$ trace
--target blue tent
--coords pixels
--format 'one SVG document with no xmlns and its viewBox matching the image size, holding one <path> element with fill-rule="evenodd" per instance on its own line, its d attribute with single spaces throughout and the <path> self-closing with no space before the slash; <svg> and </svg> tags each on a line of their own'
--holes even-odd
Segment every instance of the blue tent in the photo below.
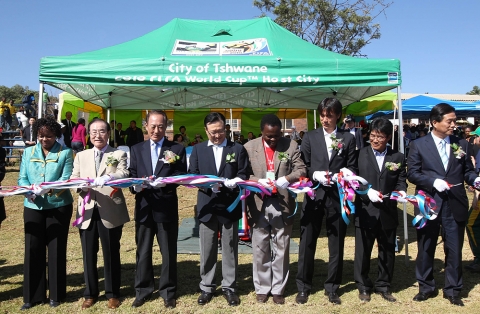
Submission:
<svg viewBox="0 0 480 314">
<path fill-rule="evenodd" d="M 480 108 L 480 102 L 463 102 L 446 100 L 423 95 L 419 95 L 406 100 L 402 102 L 402 107 L 403 119 L 418 118 L 428 118 L 431 110 L 434 106 L 440 103 L 446 103 L 454 107 L 456 111 L 456 115 L 468 116 L 471 115 L 477 115 Z M 371 120 L 379 116 L 385 115 L 389 116 L 393 115 L 393 111 L 380 111 L 366 117 L 367 120 Z"/>
</svg>

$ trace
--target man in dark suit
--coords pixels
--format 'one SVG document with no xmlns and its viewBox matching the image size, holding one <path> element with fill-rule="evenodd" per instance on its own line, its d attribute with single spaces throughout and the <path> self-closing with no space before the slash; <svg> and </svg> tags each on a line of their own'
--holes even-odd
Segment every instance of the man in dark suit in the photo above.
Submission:
<svg viewBox="0 0 480 314">
<path fill-rule="evenodd" d="M 342 113 L 342 104 L 335 98 L 326 98 L 318 106 L 322 127 L 305 134 L 302 141 L 301 149 L 302 157 L 307 167 L 310 180 L 320 183 L 319 187 L 316 191 L 315 201 L 306 196 L 301 217 L 301 230 L 298 269 L 296 280 L 298 292 L 296 302 L 300 304 L 306 303 L 312 287 L 314 261 L 317 239 L 320 233 L 323 218 L 326 217 L 326 223 L 329 251 L 329 260 L 327 276 L 324 287 L 330 302 L 336 304 L 342 304 L 337 292 L 341 282 L 343 267 L 343 250 L 347 224 L 342 218 L 338 189 L 335 183 L 331 184 L 329 177 L 340 172 L 347 176 L 357 172 L 357 156 L 354 136 L 348 132 L 338 129 L 336 125 L 339 121 Z"/>
<path fill-rule="evenodd" d="M 32 146 L 36 144 L 37 142 L 37 133 L 33 125 L 35 123 L 36 119 L 35 117 L 30 117 L 28 121 L 29 121 L 29 125 L 28 125 L 23 129 L 22 133 L 22 137 L 25 144 L 25 146 Z"/>
<path fill-rule="evenodd" d="M 126 143 L 130 148 L 134 145 L 138 143 L 144 142 L 144 138 L 142 130 L 142 129 L 136 127 L 136 121 L 132 120 L 130 123 L 130 127 L 126 129 L 126 137 L 127 135 Z"/>
<path fill-rule="evenodd" d="M 225 123 L 225 118 L 221 113 L 212 112 L 205 117 L 204 122 L 205 130 L 209 139 L 194 146 L 190 159 L 189 168 L 189 173 L 214 175 L 225 178 L 224 187 L 209 189 L 199 189 L 197 197 L 197 211 L 200 224 L 199 230 L 200 238 L 200 272 L 201 280 L 200 284 L 201 294 L 197 301 L 199 305 L 204 305 L 210 301 L 216 289 L 215 274 L 218 252 L 217 237 L 219 231 L 221 233 L 222 255 L 222 288 L 224 296 L 230 306 L 237 306 L 241 302 L 236 294 L 237 286 L 236 282 L 238 261 L 238 221 L 241 217 L 241 202 L 230 213 L 227 209 L 237 197 L 239 191 L 235 190 L 237 181 L 248 179 L 247 171 L 248 167 L 248 157 L 245 148 L 240 144 L 232 142 L 226 138 Z"/>
<path fill-rule="evenodd" d="M 142 306 L 146 300 L 150 298 L 154 290 L 154 274 L 152 262 L 152 248 L 155 235 L 162 255 L 162 269 L 159 284 L 159 294 L 164 300 L 165 308 L 174 308 L 176 304 L 177 276 L 177 249 L 178 227 L 178 199 L 176 191 L 177 185 L 155 185 L 146 187 L 141 185 L 131 188 L 135 195 L 135 224 L 137 249 L 136 256 L 136 267 L 135 284 L 136 296 L 132 306 L 134 308 Z M 146 128 L 151 140 L 134 145 L 130 151 L 130 176 L 135 178 L 151 176 L 166 177 L 184 174 L 187 168 L 186 163 L 185 150 L 183 146 L 164 138 L 168 120 L 165 111 L 151 110 L 146 117 Z M 173 158 L 164 158 L 165 154 Z"/>
<path fill-rule="evenodd" d="M 64 134 L 64 141 L 66 146 L 70 148 L 71 148 L 72 131 L 76 124 L 72 121 L 71 120 L 72 116 L 72 112 L 69 111 L 65 113 L 65 119 L 61 120 L 62 123 L 66 126 L 66 130 Z"/>
<path fill-rule="evenodd" d="M 359 176 L 363 177 L 371 185 L 367 194 L 358 194 L 355 200 L 355 247 L 354 276 L 359 292 L 360 300 L 366 302 L 370 301 L 372 291 L 378 292 L 385 300 L 392 302 L 396 301 L 390 290 L 390 286 L 393 275 L 395 256 L 396 229 L 398 225 L 397 201 L 382 197 L 382 195 L 389 195 L 394 191 L 398 191 L 402 196 L 398 201 L 406 203 L 406 171 L 404 154 L 392 150 L 387 144 L 393 134 L 393 125 L 387 118 L 377 118 L 371 123 L 370 146 L 359 150 L 358 163 Z M 369 277 L 371 254 L 376 239 L 378 244 L 378 276 L 374 285 Z"/>
<path fill-rule="evenodd" d="M 409 181 L 416 185 L 416 191 L 421 190 L 434 199 L 439 210 L 437 218 L 426 222 L 425 226 L 417 230 L 417 236 L 418 252 L 416 262 L 416 275 L 419 286 L 419 293 L 414 297 L 413 301 L 424 301 L 436 294 L 435 283 L 433 275 L 434 256 L 441 224 L 442 235 L 444 240 L 445 262 L 445 285 L 443 289 L 443 296 L 455 305 L 464 306 L 459 294 L 463 286 L 462 271 L 462 250 L 464 239 L 466 221 L 468 216 L 468 200 L 463 182 L 472 185 L 479 180 L 475 172 L 471 159 L 471 151 L 467 148 L 468 142 L 452 135 L 455 127 L 456 118 L 455 109 L 448 104 L 440 103 L 432 108 L 430 115 L 430 121 L 433 126 L 432 132 L 425 136 L 414 141 L 410 144 L 410 151 L 408 157 L 408 169 L 407 176 Z M 415 209 L 417 215 L 419 210 Z"/>
<path fill-rule="evenodd" d="M 117 145 L 117 147 L 126 145 L 125 142 L 125 140 L 126 132 L 122 130 L 122 123 L 118 122 L 120 123 L 117 123 L 115 131 L 115 138 Z"/>
<path fill-rule="evenodd" d="M 354 116 L 350 114 L 346 116 L 344 120 L 344 124 L 342 125 L 342 129 L 351 133 L 355 137 L 356 149 L 359 150 L 363 148 L 364 147 L 364 143 L 362 133 L 362 129 L 360 128 L 356 128 L 355 125 L 355 120 Z"/>
</svg>

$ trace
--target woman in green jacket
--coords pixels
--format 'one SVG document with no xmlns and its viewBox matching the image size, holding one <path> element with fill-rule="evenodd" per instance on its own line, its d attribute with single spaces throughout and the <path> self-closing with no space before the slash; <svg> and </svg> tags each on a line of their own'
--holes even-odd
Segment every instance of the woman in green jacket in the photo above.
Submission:
<svg viewBox="0 0 480 314">
<path fill-rule="evenodd" d="M 71 176 L 73 165 L 73 154 L 71 149 L 61 147 L 56 138 L 61 136 L 61 127 L 53 118 L 42 118 L 35 122 L 33 127 L 38 135 L 38 143 L 31 147 L 26 148 L 23 153 L 18 182 L 18 186 L 29 186 L 34 185 L 34 192 L 26 195 L 24 205 L 25 252 L 24 269 L 24 284 L 23 288 L 24 304 L 20 310 L 26 310 L 38 304 L 46 302 L 46 288 L 49 290 L 49 303 L 51 307 L 56 307 L 66 297 L 66 253 L 68 232 L 73 208 L 73 199 L 69 189 L 51 190 L 45 190 L 38 186 L 41 182 L 47 182 L 68 180 Z M 46 274 L 46 251 L 48 247 L 48 282 Z"/>
</svg>

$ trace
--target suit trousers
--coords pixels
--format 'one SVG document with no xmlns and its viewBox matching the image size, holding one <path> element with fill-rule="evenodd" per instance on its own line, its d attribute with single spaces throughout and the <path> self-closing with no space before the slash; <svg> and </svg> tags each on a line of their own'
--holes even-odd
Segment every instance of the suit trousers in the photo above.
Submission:
<svg viewBox="0 0 480 314">
<path fill-rule="evenodd" d="M 307 200 L 307 207 L 302 211 L 298 271 L 296 279 L 298 292 L 311 292 L 314 269 L 314 261 L 318 236 L 320 234 L 323 217 L 326 216 L 326 228 L 328 240 L 329 256 L 327 275 L 324 286 L 326 292 L 336 292 L 341 284 L 343 269 L 344 243 L 347 225 L 342 218 L 340 211 L 338 199 L 332 199 L 327 193 L 322 200 L 317 201 Z"/>
<path fill-rule="evenodd" d="M 120 297 L 121 275 L 120 242 L 122 234 L 123 225 L 109 229 L 105 227 L 101 219 L 97 208 L 95 207 L 93 210 L 91 221 L 88 229 L 80 229 L 80 237 L 83 254 L 84 276 L 86 287 L 84 293 L 85 299 L 96 298 L 99 296 L 98 280 L 97 257 L 99 249 L 99 238 L 102 245 L 104 264 L 105 295 L 107 299 Z"/>
<path fill-rule="evenodd" d="M 24 269 L 24 278 L 23 289 L 24 303 L 34 303 L 46 301 L 46 289 L 49 288 L 49 298 L 55 301 L 62 301 L 66 296 L 66 256 L 68 232 L 70 220 L 72 216 L 73 206 L 71 204 L 57 208 L 42 210 L 37 210 L 24 207 L 24 214 L 25 246 Z M 47 263 L 45 259 L 47 252 L 48 247 L 48 283 L 46 276 Z"/>
<path fill-rule="evenodd" d="M 204 222 L 200 221 L 199 231 L 200 241 L 200 277 L 201 275 L 200 289 L 205 292 L 212 293 L 216 291 L 216 282 L 215 275 L 218 253 L 218 233 L 221 232 L 222 258 L 222 290 L 229 290 L 236 293 L 236 283 L 238 263 L 238 221 L 223 224 L 219 223 L 216 217 L 212 216 L 208 222 Z"/>
<path fill-rule="evenodd" d="M 136 266 L 135 283 L 136 299 L 147 299 L 151 297 L 153 293 L 155 284 L 154 279 L 154 271 L 152 261 L 152 250 L 154 237 L 156 236 L 162 258 L 162 264 L 159 282 L 159 295 L 164 299 L 172 299 L 176 297 L 177 283 L 177 251 L 178 225 L 178 221 L 160 223 L 154 221 L 151 212 L 143 222 L 135 221 L 136 235 L 136 244 L 137 248 L 136 255 Z"/>
<path fill-rule="evenodd" d="M 395 257 L 396 228 L 384 230 L 383 228 L 379 219 L 374 228 L 369 228 L 355 227 L 355 247 L 354 270 L 354 278 L 359 290 L 366 290 L 372 292 L 374 287 L 377 292 L 390 290 L 390 286 L 393 276 Z M 371 254 L 376 239 L 378 246 L 378 275 L 374 285 L 368 275 L 370 270 Z"/>
<path fill-rule="evenodd" d="M 272 204 L 263 208 L 260 219 L 255 224 L 252 230 L 253 264 L 253 278 L 256 294 L 262 294 L 283 295 L 289 274 L 289 259 L 290 239 L 292 231 L 292 225 L 285 225 L 282 216 L 282 211 L 277 209 Z M 269 198 L 265 198 L 264 203 L 268 202 Z"/>
<path fill-rule="evenodd" d="M 445 285 L 443 289 L 444 294 L 448 296 L 458 296 L 463 286 L 462 268 L 462 252 L 465 230 L 465 222 L 456 222 L 449 207 L 448 202 L 444 200 L 439 214 L 435 220 L 429 220 L 423 228 L 417 230 L 417 238 L 418 252 L 416 262 L 416 277 L 419 284 L 419 288 L 420 292 L 427 293 L 433 292 L 435 288 L 435 281 L 433 276 L 434 258 L 440 227 L 442 225 L 442 234 L 444 241 L 445 263 Z"/>
</svg>

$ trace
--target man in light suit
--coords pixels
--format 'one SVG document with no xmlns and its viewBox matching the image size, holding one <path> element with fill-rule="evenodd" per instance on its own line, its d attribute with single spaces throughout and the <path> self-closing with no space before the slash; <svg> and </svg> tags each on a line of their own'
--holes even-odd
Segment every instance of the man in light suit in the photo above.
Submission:
<svg viewBox="0 0 480 314">
<path fill-rule="evenodd" d="M 65 113 L 65 119 L 61 120 L 62 123 L 66 126 L 66 130 L 64 134 L 64 140 L 67 147 L 71 148 L 72 131 L 76 124 L 75 122 L 71 121 L 72 116 L 72 112 L 69 111 Z"/>
<path fill-rule="evenodd" d="M 281 131 L 282 127 L 280 119 L 276 115 L 268 114 L 263 116 L 260 126 L 262 137 L 250 141 L 244 146 L 248 153 L 250 164 L 249 170 L 250 180 L 257 181 L 268 188 L 272 188 L 271 182 L 275 182 L 278 191 L 270 197 L 266 196 L 262 198 L 259 194 L 253 194 L 247 199 L 249 219 L 249 224 L 252 228 L 253 268 L 253 278 L 257 302 L 262 303 L 267 302 L 269 294 L 273 294 L 273 303 L 278 304 L 285 304 L 284 292 L 289 272 L 289 248 L 294 218 L 295 200 L 286 188 L 290 183 L 294 183 L 307 174 L 305 165 L 301 158 L 297 143 L 293 140 L 283 137 Z M 273 259 L 271 252 L 275 253 Z"/>
<path fill-rule="evenodd" d="M 394 151 L 387 145 L 393 133 L 393 125 L 387 118 L 377 118 L 370 125 L 370 146 L 364 148 L 359 151 L 358 162 L 359 176 L 363 177 L 371 186 L 366 194 L 357 194 L 355 201 L 355 245 L 354 276 L 359 292 L 359 297 L 361 301 L 367 302 L 371 300 L 371 292 L 378 292 L 386 301 L 395 302 L 395 298 L 391 293 L 390 287 L 393 275 L 395 256 L 396 229 L 398 225 L 398 216 L 397 201 L 393 200 L 388 197 L 383 198 L 382 195 L 389 195 L 394 191 L 398 191 L 402 196 L 398 201 L 406 203 L 406 171 L 404 154 Z M 378 277 L 374 284 L 369 277 L 371 254 L 376 239 L 378 246 Z M 364 186 L 358 190 L 365 190 Z"/>
<path fill-rule="evenodd" d="M 332 176 L 342 171 L 345 177 L 357 172 L 357 159 L 355 137 L 348 132 L 336 128 L 342 113 L 342 104 L 335 98 L 326 98 L 318 106 L 322 127 L 305 134 L 302 141 L 301 150 L 302 157 L 308 170 L 308 175 L 311 180 L 320 183 L 315 199 L 305 198 L 301 219 L 301 232 L 297 278 L 296 278 L 298 293 L 295 301 L 300 304 L 306 303 L 312 287 L 314 261 L 317 239 L 320 233 L 323 218 L 326 217 L 326 223 L 329 252 L 329 259 L 327 275 L 324 286 L 326 295 L 331 303 L 342 304 L 337 292 L 341 283 L 343 268 L 343 251 L 347 225 L 342 217 L 338 189 L 335 183 L 331 183 Z"/>
<path fill-rule="evenodd" d="M 413 301 L 424 301 L 436 295 L 435 282 L 433 275 L 434 258 L 440 225 L 444 241 L 445 261 L 445 285 L 443 289 L 443 297 L 449 300 L 451 304 L 463 306 L 460 293 L 463 286 L 462 271 L 462 250 L 464 239 L 465 227 L 468 216 L 468 200 L 463 182 L 472 185 L 479 180 L 475 172 L 471 159 L 471 151 L 467 148 L 468 142 L 452 135 L 455 127 L 456 118 L 455 109 L 448 104 L 440 103 L 432 108 L 430 115 L 430 121 L 434 128 L 428 135 L 411 142 L 408 158 L 408 169 L 407 176 L 409 181 L 416 185 L 416 191 L 421 190 L 434 199 L 439 210 L 437 218 L 433 220 L 428 220 L 423 228 L 417 229 L 417 236 L 418 252 L 416 262 L 416 275 L 419 286 L 419 293 L 414 297 Z"/>
<path fill-rule="evenodd" d="M 176 308 L 177 271 L 178 206 L 178 199 L 176 191 L 177 185 L 154 184 L 153 186 L 136 186 L 131 190 L 135 195 L 135 238 L 137 247 L 136 258 L 135 290 L 136 294 L 132 307 L 136 308 L 142 306 L 146 300 L 151 299 L 154 289 L 154 272 L 152 262 L 152 250 L 153 242 L 155 235 L 162 255 L 162 266 L 159 284 L 159 294 L 163 299 L 165 308 Z M 150 110 L 146 117 L 146 128 L 150 139 L 132 146 L 130 152 L 130 176 L 136 178 L 152 176 L 165 177 L 185 174 L 187 169 L 186 164 L 185 150 L 183 146 L 164 138 L 168 122 L 166 112 L 158 110 Z"/>
<path fill-rule="evenodd" d="M 94 182 L 95 188 L 89 189 L 83 188 L 79 195 L 78 201 L 77 220 L 81 215 L 83 202 L 87 199 L 83 221 L 79 225 L 83 255 L 84 273 L 86 288 L 84 294 L 85 299 L 82 305 L 82 309 L 90 308 L 97 301 L 99 293 L 98 284 L 97 255 L 99 247 L 99 238 L 101 242 L 104 260 L 105 286 L 105 295 L 108 299 L 108 307 L 114 309 L 119 306 L 121 269 L 120 252 L 120 243 L 123 225 L 130 220 L 127 208 L 122 190 L 102 186 L 107 182 L 113 179 L 118 179 L 128 177 L 128 172 L 126 164 L 126 153 L 108 146 L 108 141 L 111 130 L 109 124 L 98 118 L 89 125 L 90 138 L 94 148 L 78 153 L 75 157 L 73 170 L 71 178 L 96 178 Z"/>
<path fill-rule="evenodd" d="M 247 152 L 241 144 L 232 142 L 226 138 L 225 123 L 225 118 L 221 113 L 212 112 L 205 117 L 204 122 L 205 130 L 209 139 L 194 146 L 190 159 L 189 168 L 189 173 L 215 175 L 226 179 L 224 187 L 209 189 L 199 189 L 197 196 L 197 211 L 200 224 L 199 230 L 200 238 L 200 272 L 201 280 L 200 284 L 201 294 L 197 301 L 199 305 L 206 305 L 212 298 L 216 288 L 215 273 L 218 251 L 218 245 L 217 234 L 221 232 L 222 256 L 222 288 L 224 296 L 230 306 L 237 306 L 241 302 L 236 294 L 237 286 L 236 282 L 238 262 L 238 221 L 242 215 L 240 202 L 230 213 L 227 209 L 234 201 L 239 193 L 236 189 L 237 182 L 248 179 L 247 171 L 248 163 Z"/>
</svg>

